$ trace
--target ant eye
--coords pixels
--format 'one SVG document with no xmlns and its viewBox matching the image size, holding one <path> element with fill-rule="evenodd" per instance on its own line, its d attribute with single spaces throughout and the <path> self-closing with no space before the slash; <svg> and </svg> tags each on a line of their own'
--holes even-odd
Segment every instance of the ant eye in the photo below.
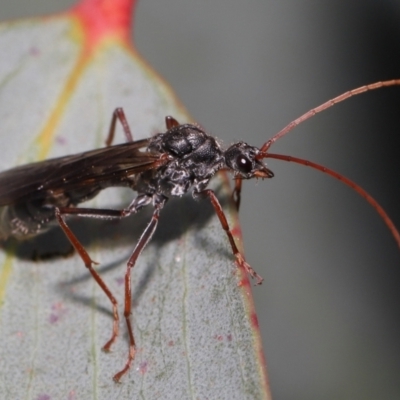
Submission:
<svg viewBox="0 0 400 400">
<path fill-rule="evenodd" d="M 251 172 L 252 168 L 252 164 L 251 161 L 242 155 L 239 155 L 236 160 L 237 164 L 237 168 L 238 168 L 240 172 L 247 173 Z"/>
</svg>

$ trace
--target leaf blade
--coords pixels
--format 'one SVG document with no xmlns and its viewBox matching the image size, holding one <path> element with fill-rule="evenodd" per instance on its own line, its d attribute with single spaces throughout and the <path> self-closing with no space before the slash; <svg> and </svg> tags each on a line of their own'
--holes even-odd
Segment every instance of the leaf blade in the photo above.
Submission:
<svg viewBox="0 0 400 400">
<path fill-rule="evenodd" d="M 138 343 L 138 352 L 134 365 L 121 386 L 115 386 L 110 377 L 121 368 L 127 355 L 127 341 L 123 323 L 120 337 L 111 354 L 103 354 L 100 349 L 111 333 L 110 304 L 85 270 L 78 257 L 35 263 L 20 256 L 15 260 L 0 315 L 0 334 L 9 345 L 0 358 L 0 369 L 7 377 L 1 385 L 0 391 L 19 397 L 35 398 L 40 395 L 115 398 L 153 397 L 155 393 L 163 393 L 164 398 L 197 396 L 212 397 L 217 393 L 228 398 L 266 398 L 264 370 L 260 361 L 260 345 L 251 320 L 252 307 L 247 283 L 238 289 L 238 282 L 247 282 L 235 274 L 236 268 L 228 250 L 228 243 L 210 205 L 206 202 L 197 204 L 189 197 L 169 202 L 163 214 L 159 230 L 133 270 L 134 306 L 133 324 Z M 59 71 L 48 70 L 48 82 L 62 80 L 53 90 L 55 99 L 61 106 L 49 107 L 46 102 L 31 112 L 40 116 L 38 122 L 28 121 L 29 129 L 18 120 L 19 128 L 9 126 L 9 131 L 21 132 L 7 154 L 5 163 L 14 164 L 17 153 L 19 161 L 52 156 L 63 155 L 100 146 L 105 139 L 111 113 L 116 106 L 124 106 L 136 140 L 162 129 L 163 116 L 171 114 L 184 121 L 189 119 L 170 91 L 122 41 L 104 41 L 82 62 L 83 47 L 76 44 L 74 35 L 70 34 L 76 22 L 65 16 L 52 22 L 60 29 L 60 42 L 38 52 L 57 59 L 51 49 L 73 49 L 72 62 L 65 64 L 63 77 L 57 79 Z M 101 262 L 100 271 L 114 293 L 123 294 L 122 280 L 126 261 L 150 214 L 146 212 L 117 224 L 92 221 L 77 222 L 73 226 L 94 259 Z M 123 207 L 133 196 L 111 190 L 95 199 L 91 205 Z M 7 96 L 0 96 L 0 116 L 16 121 L 14 109 L 7 108 Z M 37 41 L 34 35 L 25 35 L 26 52 L 36 47 L 32 55 L 37 56 Z M 34 248 L 42 240 L 47 248 L 57 234 L 51 232 L 30 245 Z M 227 197 L 226 187 L 216 181 L 216 189 L 222 198 Z M 5 148 L 11 139 L 3 134 L 0 139 Z M 48 86 L 37 89 L 44 96 Z M 52 23 L 47 19 L 47 38 Z M 20 84 L 15 80 L 11 92 Z M 0 255 L 7 261 L 7 253 Z M 43 23 L 36 20 L 27 24 Z"/>
</svg>

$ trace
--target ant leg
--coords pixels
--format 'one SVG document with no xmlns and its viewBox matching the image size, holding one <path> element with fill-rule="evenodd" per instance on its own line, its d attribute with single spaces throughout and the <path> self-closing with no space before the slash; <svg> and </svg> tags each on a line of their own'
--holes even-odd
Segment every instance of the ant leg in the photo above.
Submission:
<svg viewBox="0 0 400 400">
<path fill-rule="evenodd" d="M 111 145 L 113 141 L 115 134 L 116 124 L 118 118 L 123 128 L 126 138 L 127 142 L 133 142 L 133 136 L 125 115 L 123 108 L 119 107 L 114 110 L 111 121 L 109 132 L 105 143 L 107 147 Z M 165 119 L 167 130 L 180 125 L 176 119 L 171 116 L 166 116 Z"/>
<path fill-rule="evenodd" d="M 121 377 L 128 371 L 135 356 L 135 341 L 130 318 L 131 314 L 132 303 L 131 280 L 131 270 L 134 266 L 139 256 L 152 237 L 158 224 L 159 216 L 160 212 L 166 201 L 164 198 L 161 202 L 156 205 L 151 219 L 141 236 L 133 252 L 128 261 L 125 277 L 125 291 L 124 314 L 127 326 L 129 337 L 129 349 L 128 358 L 123 369 L 116 374 L 115 374 L 113 378 L 115 382 L 119 382 Z"/>
<path fill-rule="evenodd" d="M 129 142 L 133 142 L 133 137 L 123 109 L 119 107 L 115 109 L 113 113 L 109 131 L 109 133 L 105 142 L 105 143 L 107 147 L 111 145 L 114 138 L 116 126 L 116 122 L 118 118 L 123 128 L 126 137 L 126 141 Z"/>
<path fill-rule="evenodd" d="M 257 285 L 262 283 L 263 279 L 260 275 L 258 275 L 254 269 L 246 262 L 244 256 L 240 252 L 237 247 L 235 242 L 227 220 L 222 208 L 222 207 L 215 194 L 211 189 L 207 189 L 200 192 L 193 192 L 197 195 L 207 196 L 210 200 L 214 208 L 222 226 L 227 235 L 234 255 L 236 259 L 236 262 L 239 267 L 243 267 L 251 277 L 257 279 L 256 283 Z"/>
<path fill-rule="evenodd" d="M 235 178 L 235 185 L 234 189 L 232 193 L 232 199 L 234 202 L 236 206 L 237 211 L 239 211 L 241 200 L 242 178 Z"/>
<path fill-rule="evenodd" d="M 55 208 L 55 216 L 58 222 L 68 239 L 75 249 L 84 263 L 84 264 L 100 287 L 109 299 L 112 305 L 113 313 L 113 326 L 111 338 L 106 343 L 103 347 L 103 351 L 109 351 L 112 345 L 115 341 L 119 332 L 119 327 L 118 302 L 104 281 L 93 267 L 93 264 L 98 264 L 92 260 L 86 250 L 64 220 L 63 215 L 75 215 L 83 217 L 88 217 L 104 219 L 120 219 L 128 216 L 150 203 L 152 198 L 145 195 L 140 195 L 135 198 L 128 208 L 121 210 L 95 209 L 87 208 L 70 208 L 66 207 L 62 208 Z"/>
<path fill-rule="evenodd" d="M 58 222 L 68 239 L 78 253 L 84 264 L 103 291 L 109 299 L 112 305 L 113 313 L 113 325 L 112 334 L 110 338 L 103 347 L 103 351 L 109 351 L 111 346 L 117 338 L 119 331 L 119 318 L 117 306 L 118 304 L 116 299 L 108 287 L 100 276 L 93 267 L 93 264 L 98 264 L 92 260 L 86 250 L 73 233 L 66 223 L 59 208 L 55 208 L 55 215 Z"/>
<path fill-rule="evenodd" d="M 165 119 L 166 126 L 167 130 L 172 129 L 170 128 L 176 127 L 180 125 L 178 121 L 174 118 L 171 116 L 166 116 Z"/>
</svg>

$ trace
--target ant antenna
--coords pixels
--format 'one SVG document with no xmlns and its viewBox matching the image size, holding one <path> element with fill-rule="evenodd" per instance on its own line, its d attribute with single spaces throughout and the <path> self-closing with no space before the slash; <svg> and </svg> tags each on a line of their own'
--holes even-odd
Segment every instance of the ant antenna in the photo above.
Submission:
<svg viewBox="0 0 400 400">
<path fill-rule="evenodd" d="M 260 150 L 265 153 L 271 146 L 275 142 L 303 122 L 321 112 L 337 104 L 354 96 L 373 90 L 391 86 L 400 85 L 400 79 L 392 79 L 394 80 L 382 81 L 371 84 L 365 85 L 355 89 L 346 92 L 324 103 L 317 107 L 310 110 L 301 116 L 290 123 L 270 139 L 262 146 Z"/>
<path fill-rule="evenodd" d="M 384 221 L 394 237 L 400 249 L 400 234 L 395 226 L 393 222 L 388 215 L 380 205 L 368 192 L 358 185 L 346 177 L 340 174 L 333 170 L 316 163 L 303 159 L 295 157 L 284 155 L 278 154 L 266 153 L 264 158 L 271 158 L 292 162 L 313 168 L 318 170 L 331 176 L 344 183 L 350 187 L 363 197 L 367 201 L 371 204 L 371 205 L 378 213 Z"/>
<path fill-rule="evenodd" d="M 338 103 L 357 95 L 368 91 L 396 85 L 400 85 L 400 79 L 393 79 L 395 80 L 382 81 L 366 85 L 360 87 L 346 92 L 328 101 L 317 107 L 312 109 L 290 123 L 270 139 L 260 148 L 260 152 L 256 159 L 271 158 L 282 160 L 289 162 L 293 162 L 316 169 L 333 177 L 346 184 L 368 201 L 381 217 L 391 232 L 399 248 L 400 248 L 400 234 L 393 222 L 378 202 L 366 191 L 361 187 L 346 177 L 326 167 L 316 163 L 303 159 L 285 155 L 273 154 L 267 152 L 270 146 L 293 129 L 298 125 L 317 114 L 333 106 Z"/>
</svg>

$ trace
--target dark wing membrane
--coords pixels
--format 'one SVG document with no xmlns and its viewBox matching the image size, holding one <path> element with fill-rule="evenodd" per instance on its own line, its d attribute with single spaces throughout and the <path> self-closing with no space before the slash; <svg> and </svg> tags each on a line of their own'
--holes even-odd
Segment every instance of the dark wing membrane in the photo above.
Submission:
<svg viewBox="0 0 400 400">
<path fill-rule="evenodd" d="M 115 186 L 119 186 L 118 179 L 151 169 L 160 156 L 146 151 L 139 151 L 139 149 L 147 147 L 150 139 L 138 141 L 107 147 L 73 155 L 51 159 L 14 168 L 0 173 L 0 207 L 34 198 L 45 196 L 48 191 L 72 191 L 80 188 L 84 185 L 97 185 L 115 178 L 116 182 Z"/>
</svg>

